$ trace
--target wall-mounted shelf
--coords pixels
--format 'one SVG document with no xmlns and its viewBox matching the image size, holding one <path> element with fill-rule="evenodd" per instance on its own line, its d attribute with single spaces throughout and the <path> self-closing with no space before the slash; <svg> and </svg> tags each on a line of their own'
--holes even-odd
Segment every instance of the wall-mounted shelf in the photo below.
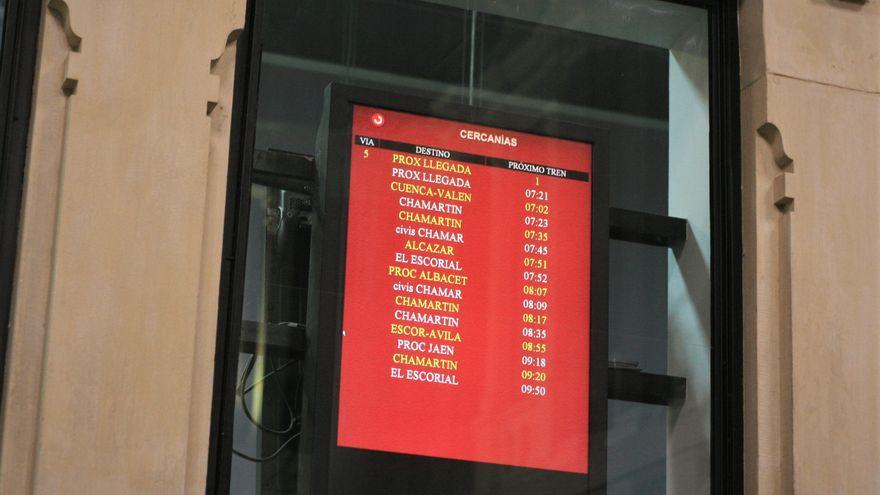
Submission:
<svg viewBox="0 0 880 495">
<path fill-rule="evenodd" d="M 316 178 L 315 160 L 313 156 L 274 150 L 259 150 L 255 152 L 254 164 L 252 172 L 253 180 L 260 184 L 285 189 L 304 194 L 312 194 L 314 190 L 314 185 Z"/>
<path fill-rule="evenodd" d="M 610 208 L 609 214 L 610 232 L 611 239 L 633 242 L 657 246 L 675 248 L 684 243 L 687 233 L 687 221 L 684 219 L 617 208 Z"/>
<path fill-rule="evenodd" d="M 608 398 L 625 401 L 659 405 L 670 405 L 684 400 L 686 396 L 686 378 L 647 373 L 645 373 L 638 369 L 608 367 Z"/>
<path fill-rule="evenodd" d="M 244 320 L 241 325 L 240 348 L 241 352 L 252 354 L 263 353 L 273 356 L 284 357 L 300 357 L 305 354 L 306 344 L 305 327 L 300 324 L 284 324 L 266 323 Z"/>
</svg>

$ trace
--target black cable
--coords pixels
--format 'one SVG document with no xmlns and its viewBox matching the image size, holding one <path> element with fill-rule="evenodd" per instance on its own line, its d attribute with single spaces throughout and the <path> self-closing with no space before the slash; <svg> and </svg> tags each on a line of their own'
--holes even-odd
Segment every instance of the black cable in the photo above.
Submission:
<svg viewBox="0 0 880 495">
<path fill-rule="evenodd" d="M 294 359 L 276 368 L 272 371 L 264 375 L 258 380 L 256 380 L 243 390 L 243 394 L 247 394 L 260 383 L 261 383 L 269 377 L 281 371 L 291 365 L 298 362 L 298 360 Z"/>
<path fill-rule="evenodd" d="M 233 453 L 246 460 L 257 463 L 261 463 L 269 461 L 276 457 L 286 448 L 289 443 L 300 436 L 302 432 L 298 432 L 289 438 L 276 449 L 273 453 L 268 456 L 264 457 L 253 457 L 247 454 L 243 453 L 239 451 L 233 447 L 232 450 Z"/>
<path fill-rule="evenodd" d="M 267 357 L 272 370 L 265 374 L 249 386 L 245 387 L 248 378 L 252 372 L 256 361 L 256 355 L 251 355 L 236 388 L 237 395 L 241 398 L 243 411 L 250 422 L 259 429 L 268 433 L 281 436 L 291 432 L 301 416 L 294 414 L 293 409 L 289 402 L 277 375 L 281 371 L 292 364 L 301 362 L 295 358 L 279 367 L 275 366 L 274 361 L 271 357 Z M 274 376 L 278 389 L 290 417 L 290 422 L 284 430 L 277 430 L 267 427 L 253 417 L 247 405 L 246 396 L 251 390 L 270 376 Z M 254 457 L 232 448 L 234 454 L 250 462 L 261 463 L 269 461 L 276 457 L 295 439 L 301 435 L 301 431 L 297 431 L 286 440 L 271 454 L 264 457 Z M 303 379 L 301 369 L 297 379 L 296 396 L 300 395 Z"/>
<path fill-rule="evenodd" d="M 241 398 L 242 410 L 250 422 L 260 430 L 277 435 L 284 435 L 293 431 L 296 421 L 296 417 L 290 404 L 285 395 L 279 382 L 277 382 L 277 374 L 274 376 L 277 384 L 284 404 L 288 411 L 289 417 L 289 424 L 283 429 L 277 429 L 266 426 L 260 421 L 254 418 L 247 404 L 247 400 L 244 386 L 253 369 L 256 359 L 255 355 L 251 355 L 248 362 L 237 387 L 237 394 Z M 277 372 L 274 366 L 273 361 L 269 358 L 270 365 L 272 366 L 273 370 Z"/>
</svg>

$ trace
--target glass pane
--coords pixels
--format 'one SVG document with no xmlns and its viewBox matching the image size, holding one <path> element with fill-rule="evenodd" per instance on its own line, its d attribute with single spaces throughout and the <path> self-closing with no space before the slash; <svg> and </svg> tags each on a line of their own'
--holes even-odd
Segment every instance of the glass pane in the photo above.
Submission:
<svg viewBox="0 0 880 495">
<path fill-rule="evenodd" d="M 683 218 L 688 222 L 687 240 L 671 248 L 614 240 L 610 241 L 609 366 L 686 379 L 687 396 L 666 405 L 611 399 L 608 406 L 607 494 L 708 494 L 710 478 L 710 355 L 708 41 L 706 12 L 698 9 L 651 0 L 558 0 L 542 2 L 507 0 L 266 0 L 253 183 L 235 427 L 231 494 L 306 494 L 298 485 L 311 460 L 299 455 L 303 378 L 297 329 L 305 324 L 309 269 L 309 219 L 314 157 L 325 86 L 337 81 L 599 127 L 609 130 L 611 207 Z M 475 474 L 467 480 L 450 480 L 426 468 L 423 493 L 497 493 L 500 486 Z M 395 477 L 393 462 L 358 467 L 376 477 Z M 577 493 L 557 487 L 547 487 L 547 493 Z"/>
<path fill-rule="evenodd" d="M 6 0 L 0 0 L 0 26 L 5 26 L 6 8 L 6 4 L 7 4 Z M 0 49 L 2 49 L 3 41 L 3 37 L 0 37 Z M 0 31 L 4 31 L 1 28 Z"/>
</svg>

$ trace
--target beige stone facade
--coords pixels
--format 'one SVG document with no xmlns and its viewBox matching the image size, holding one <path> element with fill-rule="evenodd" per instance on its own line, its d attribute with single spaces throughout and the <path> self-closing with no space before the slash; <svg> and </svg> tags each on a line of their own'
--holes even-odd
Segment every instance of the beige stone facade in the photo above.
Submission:
<svg viewBox="0 0 880 495">
<path fill-rule="evenodd" d="M 2 494 L 145 494 L 204 493 L 213 374 L 213 364 L 236 35 L 244 25 L 244 1 L 229 0 L 141 1 L 49 0 L 42 23 L 14 305 L 3 412 L 0 488 Z"/>
<path fill-rule="evenodd" d="M 880 231 L 878 189 L 880 185 L 880 2 L 748 0 L 741 7 L 744 280 L 745 448 L 746 493 L 763 494 L 880 494 L 880 323 Z"/>
<path fill-rule="evenodd" d="M 0 450 L 0 494 L 202 494 L 205 488 L 236 36 L 244 25 L 245 0 L 47 0 L 42 22 L 2 416 Z M 880 494 L 880 198 L 880 3 L 833 0 L 746 0 L 741 2 L 743 223 L 745 492 L 751 494 Z"/>
</svg>

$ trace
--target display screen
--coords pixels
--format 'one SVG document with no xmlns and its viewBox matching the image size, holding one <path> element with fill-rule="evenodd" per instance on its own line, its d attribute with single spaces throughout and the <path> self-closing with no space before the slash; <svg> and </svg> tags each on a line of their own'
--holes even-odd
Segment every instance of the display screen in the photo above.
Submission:
<svg viewBox="0 0 880 495">
<path fill-rule="evenodd" d="M 591 144 L 366 106 L 353 105 L 337 435 L 337 446 L 576 473 L 588 473 L 591 216 Z"/>
</svg>

